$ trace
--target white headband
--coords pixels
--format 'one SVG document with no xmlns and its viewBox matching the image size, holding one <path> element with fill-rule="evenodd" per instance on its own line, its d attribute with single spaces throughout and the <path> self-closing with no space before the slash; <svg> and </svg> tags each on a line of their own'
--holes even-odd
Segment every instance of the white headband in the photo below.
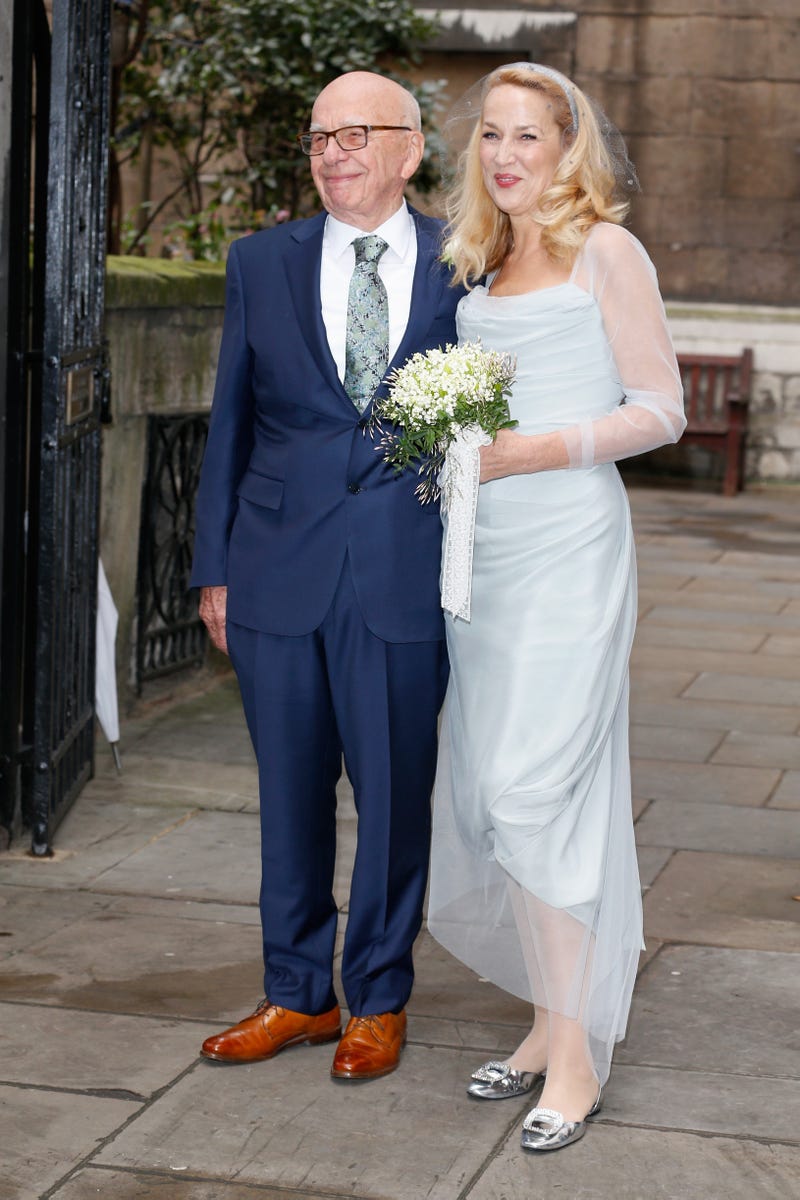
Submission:
<svg viewBox="0 0 800 1200">
<path fill-rule="evenodd" d="M 555 69 L 536 63 L 526 61 L 513 63 L 499 69 L 517 69 L 533 71 L 550 79 L 562 90 L 568 102 L 572 120 L 572 132 L 577 133 L 579 126 L 578 115 L 573 86 L 569 79 Z"/>
</svg>

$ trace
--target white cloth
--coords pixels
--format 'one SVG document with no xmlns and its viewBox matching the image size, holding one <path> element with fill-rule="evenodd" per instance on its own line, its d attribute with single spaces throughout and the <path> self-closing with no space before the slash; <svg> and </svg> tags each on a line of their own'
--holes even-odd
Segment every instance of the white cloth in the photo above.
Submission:
<svg viewBox="0 0 800 1200">
<path fill-rule="evenodd" d="M 350 281 L 355 266 L 354 239 L 371 232 L 388 243 L 388 248 L 380 258 L 378 273 L 386 288 L 389 308 L 389 361 L 394 356 L 404 335 L 408 322 L 417 252 L 417 237 L 413 219 L 404 201 L 402 207 L 378 229 L 365 231 L 345 224 L 328 214 L 323 235 L 320 281 L 320 294 L 322 314 L 330 349 L 336 364 L 340 380 L 344 380 L 345 368 L 347 312 Z"/>
<path fill-rule="evenodd" d="M 640 244 L 620 227 L 600 225 L 591 233 L 567 283 L 519 296 L 493 297 L 478 286 L 458 306 L 459 338 L 516 356 L 518 370 L 509 407 L 522 434 L 559 430 L 580 468 L 508 477 L 481 484 L 476 514 L 470 623 L 446 617 L 451 674 L 443 715 L 435 796 L 429 927 L 439 941 L 481 975 L 536 1004 L 582 1021 L 600 1082 L 608 1076 L 613 1045 L 624 1033 L 642 938 L 641 900 L 632 824 L 628 743 L 628 662 L 636 621 L 635 560 L 627 497 L 611 458 L 631 454 L 678 437 L 683 424 L 679 375 L 652 267 Z"/>
<path fill-rule="evenodd" d="M 469 621 L 471 606 L 471 585 L 475 519 L 479 488 L 480 461 L 479 447 L 491 443 L 491 437 L 476 424 L 464 428 L 448 448 L 438 482 L 441 489 L 441 511 L 446 517 L 446 529 L 443 539 L 440 587 L 442 608 L 454 617 Z"/>
<path fill-rule="evenodd" d="M 114 603 L 101 560 L 98 560 L 98 587 L 96 641 L 96 667 L 95 700 L 96 715 L 107 740 L 112 744 L 118 742 L 120 738 L 115 660 L 115 644 L 118 621 L 118 613 Z"/>
</svg>

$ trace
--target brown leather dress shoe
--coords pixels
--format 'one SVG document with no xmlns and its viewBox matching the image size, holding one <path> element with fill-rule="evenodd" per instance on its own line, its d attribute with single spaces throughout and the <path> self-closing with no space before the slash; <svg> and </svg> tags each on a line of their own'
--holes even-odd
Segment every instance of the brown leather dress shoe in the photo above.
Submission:
<svg viewBox="0 0 800 1200">
<path fill-rule="evenodd" d="M 201 1056 L 217 1061 L 232 1063 L 248 1063 L 271 1058 L 285 1047 L 302 1043 L 314 1044 L 328 1042 L 341 1036 L 341 1016 L 338 1004 L 328 1012 L 317 1016 L 313 1016 L 286 1009 L 264 999 L 253 1014 L 220 1034 L 209 1037 L 202 1045 Z"/>
<path fill-rule="evenodd" d="M 388 1013 L 351 1018 L 337 1049 L 330 1074 L 335 1078 L 350 1080 L 365 1080 L 385 1075 L 395 1070 L 399 1062 L 400 1053 L 406 1041 L 406 1015 L 404 1010 L 398 1014 Z"/>
</svg>

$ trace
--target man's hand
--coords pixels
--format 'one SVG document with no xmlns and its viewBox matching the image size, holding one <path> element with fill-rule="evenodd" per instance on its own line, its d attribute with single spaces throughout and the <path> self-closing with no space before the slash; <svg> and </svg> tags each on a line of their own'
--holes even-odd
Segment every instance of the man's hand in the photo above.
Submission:
<svg viewBox="0 0 800 1200">
<path fill-rule="evenodd" d="M 201 588 L 201 595 L 199 605 L 199 614 L 207 629 L 214 646 L 221 651 L 228 655 L 226 631 L 227 586 L 206 586 Z"/>
</svg>

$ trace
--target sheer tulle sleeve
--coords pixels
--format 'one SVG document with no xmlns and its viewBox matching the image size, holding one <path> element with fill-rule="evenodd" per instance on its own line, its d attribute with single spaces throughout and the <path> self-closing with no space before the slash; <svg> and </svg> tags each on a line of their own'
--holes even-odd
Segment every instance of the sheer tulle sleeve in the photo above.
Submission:
<svg viewBox="0 0 800 1200">
<path fill-rule="evenodd" d="M 677 442 L 685 427 L 682 384 L 654 268 L 641 243 L 622 227 L 604 223 L 593 228 L 576 267 L 573 281 L 597 299 L 624 394 L 623 402 L 613 413 L 560 430 L 567 447 L 570 468 L 586 468 L 643 453 L 665 444 Z"/>
</svg>

